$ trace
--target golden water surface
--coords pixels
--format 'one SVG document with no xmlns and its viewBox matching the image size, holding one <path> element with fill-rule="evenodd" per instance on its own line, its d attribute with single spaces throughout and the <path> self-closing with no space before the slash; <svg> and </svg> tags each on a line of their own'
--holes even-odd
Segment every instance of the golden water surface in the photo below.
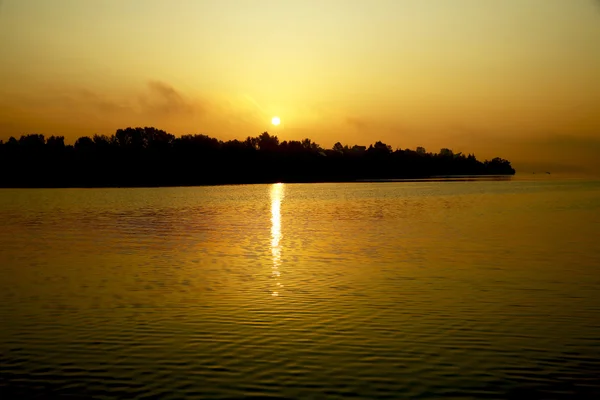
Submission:
<svg viewBox="0 0 600 400">
<path fill-rule="evenodd" d="M 0 395 L 15 398 L 55 395 L 82 398 L 237 398 L 241 397 L 302 398 L 513 398 L 592 398 L 600 393 L 600 181 L 579 180 L 516 180 L 507 181 L 316 184 L 288 184 L 189 188 L 0 190 Z"/>
</svg>

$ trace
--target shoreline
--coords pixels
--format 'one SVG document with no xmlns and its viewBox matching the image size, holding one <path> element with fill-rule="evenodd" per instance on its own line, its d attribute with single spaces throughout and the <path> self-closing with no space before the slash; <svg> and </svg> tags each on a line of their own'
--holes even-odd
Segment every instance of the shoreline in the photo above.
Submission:
<svg viewBox="0 0 600 400">
<path fill-rule="evenodd" d="M 149 185 L 89 185 L 85 186 L 79 185 L 47 186 L 0 186 L 0 189 L 101 189 L 166 188 L 199 187 L 230 186 L 257 185 L 270 185 L 279 183 L 286 184 L 312 184 L 335 183 L 400 183 L 423 182 L 462 182 L 485 181 L 509 181 L 513 179 L 515 175 L 447 175 L 445 176 L 438 176 L 411 178 L 381 178 L 346 180 L 277 180 L 246 182 L 201 183 L 197 184 Z"/>
</svg>

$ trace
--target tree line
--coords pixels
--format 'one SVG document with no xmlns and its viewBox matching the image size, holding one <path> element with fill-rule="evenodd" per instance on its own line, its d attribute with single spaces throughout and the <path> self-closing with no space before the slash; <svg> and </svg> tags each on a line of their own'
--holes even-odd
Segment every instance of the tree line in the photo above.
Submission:
<svg viewBox="0 0 600 400">
<path fill-rule="evenodd" d="M 176 136 L 152 127 L 118 129 L 113 136 L 99 135 L 79 137 L 73 145 L 65 144 L 64 136 L 51 136 L 47 138 L 41 134 L 30 134 L 0 142 L 0 187 L 99 187 L 180 186 L 285 182 L 315 182 L 383 179 L 423 178 L 442 175 L 511 175 L 515 173 L 509 161 L 501 158 L 480 161 L 472 154 L 455 153 L 446 147 L 437 153 L 427 152 L 422 146 L 415 149 L 395 149 L 380 141 L 368 146 L 350 146 L 337 143 L 330 149 L 325 149 L 309 139 L 280 142 L 278 137 L 265 132 L 256 137 L 249 137 L 243 141 L 236 140 L 224 141 L 201 134 Z"/>
</svg>

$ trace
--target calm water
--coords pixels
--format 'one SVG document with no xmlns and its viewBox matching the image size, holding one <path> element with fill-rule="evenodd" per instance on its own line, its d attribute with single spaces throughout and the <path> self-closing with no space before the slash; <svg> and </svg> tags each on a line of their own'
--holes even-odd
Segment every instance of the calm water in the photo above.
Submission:
<svg viewBox="0 0 600 400">
<path fill-rule="evenodd" d="M 189 188 L 131 189 L 0 190 L 0 394 L 4 398 L 48 397 L 48 393 L 85 398 L 238 398 L 244 396 L 284 398 L 515 398 L 590 398 L 600 395 L 600 182 L 576 180 L 267 185 Z"/>
</svg>

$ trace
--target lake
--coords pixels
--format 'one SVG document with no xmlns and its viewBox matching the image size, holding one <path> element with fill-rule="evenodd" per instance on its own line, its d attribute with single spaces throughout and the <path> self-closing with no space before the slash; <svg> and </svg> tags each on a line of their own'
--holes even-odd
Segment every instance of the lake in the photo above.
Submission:
<svg viewBox="0 0 600 400">
<path fill-rule="evenodd" d="M 596 398 L 600 390 L 600 181 L 550 178 L 531 180 L 517 178 L 509 180 L 394 182 L 327 184 L 288 184 L 181 188 L 0 190 L 0 394 L 14 398 L 69 396 L 76 398 L 227 398 L 254 397 L 287 398 L 517 398 Z"/>
</svg>

